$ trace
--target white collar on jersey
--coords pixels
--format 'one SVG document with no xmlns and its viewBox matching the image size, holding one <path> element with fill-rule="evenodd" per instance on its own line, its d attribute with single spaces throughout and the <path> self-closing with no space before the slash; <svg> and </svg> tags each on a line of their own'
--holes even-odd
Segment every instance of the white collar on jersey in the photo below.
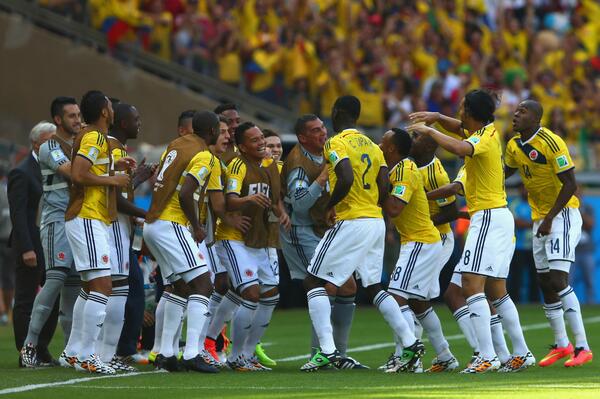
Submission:
<svg viewBox="0 0 600 399">
<path fill-rule="evenodd" d="M 523 144 L 526 144 L 534 139 L 540 130 L 542 130 L 542 129 L 541 125 L 536 132 L 526 141 L 522 141 L 521 139 L 521 143 Z"/>
<path fill-rule="evenodd" d="M 434 154 L 434 156 L 433 159 L 427 164 L 421 167 L 418 167 L 419 170 L 421 170 L 426 168 L 430 166 L 435 163 L 435 162 L 437 158 Z"/>
</svg>

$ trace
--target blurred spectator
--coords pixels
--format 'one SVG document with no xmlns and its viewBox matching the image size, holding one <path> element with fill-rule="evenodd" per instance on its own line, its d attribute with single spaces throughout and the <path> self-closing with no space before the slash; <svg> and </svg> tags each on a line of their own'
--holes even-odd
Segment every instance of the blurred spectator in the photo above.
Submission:
<svg viewBox="0 0 600 399">
<path fill-rule="evenodd" d="M 72 18 L 77 21 L 81 22 L 83 20 L 84 12 L 84 8 L 85 0 L 38 0 L 38 2 L 41 6 L 59 14 Z"/>
<path fill-rule="evenodd" d="M 9 205 L 7 193 L 7 177 L 3 168 L 0 172 L 0 325 L 6 325 L 8 322 L 8 314 L 11 307 L 14 295 L 14 278 L 15 266 L 14 257 L 11 250 L 8 248 L 8 244 L 11 230 L 11 223 L 9 209 Z"/>
<path fill-rule="evenodd" d="M 578 246 L 576 248 L 576 259 L 569 276 L 570 280 L 570 285 L 574 286 L 579 283 L 583 283 L 585 290 L 585 304 L 591 304 L 595 303 L 595 270 L 596 266 L 595 253 L 595 245 L 593 235 L 593 231 L 595 224 L 594 208 L 586 203 L 582 194 L 582 187 L 579 186 L 576 194 L 580 201 L 580 210 L 583 222 L 582 233 Z"/>
<path fill-rule="evenodd" d="M 507 283 L 507 288 L 510 295 L 516 302 L 535 302 L 539 301 L 539 294 L 532 248 L 532 229 L 531 208 L 527 199 L 527 191 L 522 183 L 519 188 L 519 195 L 511 199 L 509 207 L 515 218 L 515 230 L 516 242 L 515 251 L 511 262 L 510 273 Z"/>
</svg>

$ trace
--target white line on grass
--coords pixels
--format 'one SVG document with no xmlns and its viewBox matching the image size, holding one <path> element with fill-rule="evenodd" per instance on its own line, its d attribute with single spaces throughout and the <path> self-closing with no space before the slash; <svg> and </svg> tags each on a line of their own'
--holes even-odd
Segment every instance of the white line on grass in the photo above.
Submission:
<svg viewBox="0 0 600 399">
<path fill-rule="evenodd" d="M 393 342 L 385 342 L 376 344 L 366 345 L 348 349 L 348 352 L 356 353 L 357 352 L 362 352 L 379 349 L 396 346 Z M 307 353 L 307 354 L 292 356 L 274 360 L 281 362 L 288 362 L 307 359 L 311 355 Z M 548 327 L 548 323 L 539 323 L 535 324 L 526 325 L 522 327 L 523 331 L 536 330 L 543 329 Z M 596 317 L 591 317 L 584 320 L 585 323 L 588 324 L 596 323 L 600 322 L 600 316 L 594 316 Z M 454 335 L 446 336 L 446 340 L 456 340 L 465 338 L 463 334 L 458 334 Z M 426 341 L 428 339 L 423 339 Z"/>
<path fill-rule="evenodd" d="M 0 390 L 0 395 L 3 395 L 15 393 L 30 391 L 38 389 L 67 385 L 76 384 L 82 382 L 86 382 L 95 380 L 115 378 L 121 378 L 134 376 L 155 373 L 160 371 L 150 371 L 148 372 L 138 372 L 125 374 L 111 375 L 93 377 L 89 377 L 77 378 L 64 381 L 55 382 L 49 383 L 33 384 L 10 388 Z"/>
</svg>

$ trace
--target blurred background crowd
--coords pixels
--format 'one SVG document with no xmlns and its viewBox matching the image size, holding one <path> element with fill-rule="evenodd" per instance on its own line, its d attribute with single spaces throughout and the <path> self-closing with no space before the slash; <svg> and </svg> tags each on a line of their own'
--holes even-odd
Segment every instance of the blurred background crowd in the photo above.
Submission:
<svg viewBox="0 0 600 399">
<path fill-rule="evenodd" d="M 579 169 L 595 169 L 600 158 L 600 118 L 595 117 L 600 109 L 600 3 L 595 0 L 118 0 L 37 0 L 42 5 L 86 23 L 105 33 L 110 47 L 135 46 L 221 80 L 264 99 L 301 113 L 313 112 L 328 119 L 334 99 L 343 94 L 354 94 L 362 100 L 363 108 L 360 123 L 366 127 L 398 126 L 406 123 L 409 112 L 427 110 L 453 115 L 464 93 L 472 88 L 486 87 L 497 91 L 500 105 L 497 118 L 501 130 L 510 134 L 512 111 L 523 98 L 534 97 L 546 107 L 543 124 L 566 139 Z"/>
</svg>

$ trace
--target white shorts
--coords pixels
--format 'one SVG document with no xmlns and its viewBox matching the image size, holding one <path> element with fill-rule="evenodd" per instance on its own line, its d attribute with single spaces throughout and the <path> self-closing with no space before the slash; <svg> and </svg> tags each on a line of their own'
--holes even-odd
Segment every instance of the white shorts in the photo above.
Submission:
<svg viewBox="0 0 600 399">
<path fill-rule="evenodd" d="M 249 286 L 258 284 L 265 285 L 278 285 L 279 281 L 279 276 L 272 270 L 267 248 L 253 248 L 247 247 L 242 241 L 227 240 L 217 241 L 217 253 L 221 262 L 227 270 L 234 287 L 240 292 Z"/>
<path fill-rule="evenodd" d="M 470 223 L 460 265 L 460 272 L 483 275 L 488 277 L 504 279 L 508 277 L 512 257 L 515 249 L 514 224 L 514 217 L 508 208 L 495 208 L 476 212 L 471 217 Z"/>
<path fill-rule="evenodd" d="M 375 218 L 358 219 L 338 221 L 333 227 L 327 230 L 317 247 L 307 270 L 310 274 L 329 282 L 339 287 L 345 283 L 355 271 L 362 282 L 364 288 L 381 282 L 383 263 L 383 257 L 385 241 L 385 224 L 383 219 Z"/>
<path fill-rule="evenodd" d="M 184 226 L 174 222 L 161 220 L 157 220 L 151 223 L 144 223 L 143 236 L 144 241 L 156 260 L 161 269 L 164 278 L 171 282 L 178 280 L 177 276 L 181 277 L 186 283 L 203 274 L 209 272 L 206 261 L 192 235 L 188 229 Z"/>
<path fill-rule="evenodd" d="M 110 245 L 111 273 L 113 277 L 128 277 L 129 273 L 130 247 L 130 234 L 128 224 L 123 223 L 121 215 L 120 214 L 118 220 L 112 223 L 109 231 Z"/>
<path fill-rule="evenodd" d="M 456 264 L 451 277 L 450 282 L 451 283 L 458 286 L 458 287 L 462 287 L 462 275 L 460 270 L 462 262 L 462 255 L 458 263 Z"/>
<path fill-rule="evenodd" d="M 441 269 L 439 265 L 441 260 L 442 248 L 441 241 L 431 244 L 416 242 L 409 242 L 401 245 L 399 257 L 394 271 L 392 272 L 388 289 L 389 292 L 407 299 L 427 300 L 431 299 L 431 293 L 436 291 L 436 287 L 439 296 L 439 273 Z"/>
<path fill-rule="evenodd" d="M 89 271 L 95 271 L 102 270 L 107 272 L 101 273 L 100 277 L 109 276 L 111 268 L 110 257 L 110 247 L 109 226 L 99 220 L 76 217 L 73 219 L 65 222 L 65 229 L 67 238 L 73 254 L 76 270 L 81 273 Z"/>
<path fill-rule="evenodd" d="M 279 282 L 279 262 L 277 250 L 276 248 L 271 247 L 267 249 L 271 271 L 271 275 L 273 275 L 277 280 L 277 284 L 273 284 L 278 286 Z M 259 280 L 262 280 L 260 275 L 259 273 Z M 260 269 L 259 272 L 260 273 Z"/>
<path fill-rule="evenodd" d="M 446 233 L 440 234 L 441 240 L 442 249 L 441 250 L 440 259 L 438 264 L 439 268 L 435 272 L 438 277 L 435 282 L 431 284 L 431 289 L 428 296 L 429 299 L 437 298 L 440 294 L 439 276 L 451 257 L 454 250 L 454 235 L 451 231 L 450 233 Z"/>
<path fill-rule="evenodd" d="M 563 208 L 552 221 L 551 231 L 548 236 L 536 237 L 537 231 L 543 220 L 538 220 L 533 223 L 533 240 L 532 245 L 535 264 L 538 273 L 546 273 L 552 270 L 560 270 L 569 273 L 570 266 L 575 260 L 575 249 L 579 242 L 581 236 L 582 226 L 582 219 L 578 208 Z"/>
<path fill-rule="evenodd" d="M 214 244 L 207 247 L 208 260 L 208 264 L 210 267 L 212 276 L 215 276 L 222 273 L 227 273 L 227 269 L 223 265 L 217 253 L 217 246 L 215 242 Z"/>
</svg>

